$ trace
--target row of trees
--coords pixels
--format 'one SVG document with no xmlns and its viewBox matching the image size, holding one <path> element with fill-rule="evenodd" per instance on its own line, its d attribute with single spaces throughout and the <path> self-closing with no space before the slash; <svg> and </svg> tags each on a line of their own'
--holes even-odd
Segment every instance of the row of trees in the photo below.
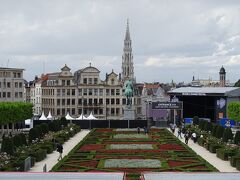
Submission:
<svg viewBox="0 0 240 180">
<path fill-rule="evenodd" d="M 12 124 L 12 128 L 14 129 L 14 124 L 20 122 L 21 122 L 26 119 L 32 118 L 32 109 L 33 105 L 31 103 L 19 102 L 1 102 L 0 105 L 0 124 L 2 127 L 2 133 L 4 129 L 4 125 L 7 125 L 7 129 L 9 129 L 9 124 Z"/>
</svg>

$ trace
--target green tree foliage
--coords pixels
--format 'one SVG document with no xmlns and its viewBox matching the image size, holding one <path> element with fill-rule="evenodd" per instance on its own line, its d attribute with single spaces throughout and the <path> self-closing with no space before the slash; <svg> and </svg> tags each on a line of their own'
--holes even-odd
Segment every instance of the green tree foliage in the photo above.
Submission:
<svg viewBox="0 0 240 180">
<path fill-rule="evenodd" d="M 0 105 L 0 125 L 3 125 L 11 123 L 15 123 L 20 122 L 26 119 L 28 119 L 32 117 L 32 106 L 34 106 L 30 103 L 20 102 L 1 102 Z"/>
<path fill-rule="evenodd" d="M 195 125 L 199 125 L 199 117 L 198 116 L 194 116 L 193 119 L 193 124 Z"/>
<path fill-rule="evenodd" d="M 236 144 L 240 144 L 240 131 L 237 131 L 234 138 L 234 143 Z"/>
<path fill-rule="evenodd" d="M 45 134 L 49 132 L 49 128 L 47 123 L 42 123 L 40 126 L 43 133 L 44 134 Z"/>
<path fill-rule="evenodd" d="M 37 140 L 35 139 L 39 137 L 39 133 L 37 128 L 31 128 L 29 132 L 29 142 L 30 144 L 33 140 Z"/>
<path fill-rule="evenodd" d="M 227 109 L 228 111 L 227 110 L 228 114 L 228 118 L 231 119 L 236 120 L 234 121 L 240 122 L 240 102 L 230 102 L 228 105 Z"/>
<path fill-rule="evenodd" d="M 223 140 L 224 142 L 228 142 L 229 139 L 231 139 L 232 141 L 233 137 L 233 136 L 231 128 L 225 128 L 223 135 Z"/>
<path fill-rule="evenodd" d="M 236 87 L 240 87 L 240 79 L 233 85 Z"/>
</svg>

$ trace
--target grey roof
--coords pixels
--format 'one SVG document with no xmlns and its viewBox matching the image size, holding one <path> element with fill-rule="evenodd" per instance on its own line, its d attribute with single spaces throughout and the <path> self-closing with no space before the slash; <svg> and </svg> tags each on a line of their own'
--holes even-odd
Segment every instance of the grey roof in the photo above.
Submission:
<svg viewBox="0 0 240 180">
<path fill-rule="evenodd" d="M 240 90 L 240 88 L 238 87 L 183 87 L 179 88 L 172 90 L 168 92 L 169 94 L 182 93 L 180 94 L 189 93 L 195 93 L 216 94 L 226 94 L 232 92 L 230 91 Z"/>
<path fill-rule="evenodd" d="M 0 179 L 3 180 L 27 180 L 67 180 L 65 179 L 70 180 L 122 180 L 123 178 L 124 173 L 22 173 L 19 172 L 15 173 L 0 173 Z"/>
<path fill-rule="evenodd" d="M 232 180 L 239 180 L 240 178 L 240 173 L 145 173 L 144 176 L 145 180 L 167 180 L 171 179 L 178 180 L 210 180 L 214 179 L 219 180 L 227 180 L 225 179 Z"/>
</svg>

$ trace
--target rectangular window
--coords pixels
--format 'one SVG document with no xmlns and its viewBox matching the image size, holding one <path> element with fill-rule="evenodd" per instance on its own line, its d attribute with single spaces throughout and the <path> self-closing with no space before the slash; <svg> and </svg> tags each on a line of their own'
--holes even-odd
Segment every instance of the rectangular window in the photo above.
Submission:
<svg viewBox="0 0 240 180">
<path fill-rule="evenodd" d="M 87 104 L 87 99 L 83 99 L 83 105 L 86 106 Z"/>
<path fill-rule="evenodd" d="M 70 89 L 67 89 L 67 96 L 70 96 Z"/>
<path fill-rule="evenodd" d="M 82 96 L 82 89 L 78 89 L 78 95 L 81 96 Z"/>
<path fill-rule="evenodd" d="M 78 105 L 82 105 L 82 99 L 78 99 Z"/>
<path fill-rule="evenodd" d="M 116 95 L 119 96 L 120 94 L 120 89 L 116 89 Z"/>
<path fill-rule="evenodd" d="M 6 98 L 6 92 L 3 92 L 3 98 Z"/>
<path fill-rule="evenodd" d="M 7 97 L 10 98 L 11 98 L 11 93 L 9 92 L 7 92 Z M 19 92 L 19 94 L 20 94 L 20 93 Z"/>
<path fill-rule="evenodd" d="M 72 89 L 72 96 L 75 96 L 75 89 Z"/>
<path fill-rule="evenodd" d="M 115 113 L 115 109 L 113 108 L 111 108 L 111 115 L 114 115 Z"/>
<path fill-rule="evenodd" d="M 103 113 L 103 109 L 99 109 L 99 114 L 102 115 Z"/>
<path fill-rule="evenodd" d="M 16 77 L 16 72 L 13 73 L 14 77 L 15 79 Z"/>
<path fill-rule="evenodd" d="M 62 116 L 63 116 L 67 115 L 65 113 L 65 109 L 62 109 Z"/>
<path fill-rule="evenodd" d="M 57 106 L 60 106 L 60 99 L 57 99 Z"/>
<path fill-rule="evenodd" d="M 21 78 L 21 73 L 18 73 L 18 78 Z"/>
<path fill-rule="evenodd" d="M 106 99 L 106 104 L 109 105 L 110 101 L 109 99 Z"/>
<path fill-rule="evenodd" d="M 60 115 L 60 109 L 57 109 L 57 115 Z"/>
<path fill-rule="evenodd" d="M 19 83 L 15 82 L 15 88 L 18 88 L 18 84 Z"/>
<path fill-rule="evenodd" d="M 111 89 L 111 95 L 114 96 L 115 94 L 115 89 Z"/>
<path fill-rule="evenodd" d="M 97 96 L 98 94 L 98 89 L 94 89 L 94 96 Z"/>
<path fill-rule="evenodd" d="M 118 108 L 116 108 L 116 115 L 119 115 L 120 111 L 120 109 Z"/>
<path fill-rule="evenodd" d="M 115 103 L 115 99 L 111 99 L 111 104 L 114 105 Z"/>
<path fill-rule="evenodd" d="M 75 108 L 72 108 L 72 115 L 75 115 Z"/>
<path fill-rule="evenodd" d="M 92 105 L 92 99 L 89 99 L 89 105 Z"/>
<path fill-rule="evenodd" d="M 120 103 L 120 99 L 117 98 L 116 100 L 116 104 L 119 105 Z"/>
<path fill-rule="evenodd" d="M 87 96 L 87 89 L 83 89 L 83 95 L 86 96 Z"/>
<path fill-rule="evenodd" d="M 7 88 L 11 88 L 11 83 L 9 82 L 7 82 Z"/>
<path fill-rule="evenodd" d="M 94 99 L 94 105 L 97 105 L 98 104 L 98 100 L 96 99 Z"/>
<path fill-rule="evenodd" d="M 102 105 L 103 103 L 103 99 L 99 99 L 99 105 Z"/>
<path fill-rule="evenodd" d="M 99 89 L 99 96 L 103 96 L 103 89 Z"/>
<path fill-rule="evenodd" d="M 65 80 L 62 80 L 62 86 L 65 86 Z"/>
<path fill-rule="evenodd" d="M 94 78 L 94 84 L 98 84 L 98 78 Z"/>
<path fill-rule="evenodd" d="M 125 105 L 126 103 L 126 99 L 124 99 L 126 98 L 122 99 L 122 104 Z"/>
<path fill-rule="evenodd" d="M 83 80 L 83 84 L 87 84 L 87 78 L 84 78 Z"/>
<path fill-rule="evenodd" d="M 67 80 L 67 86 L 70 86 L 70 80 Z"/>
<path fill-rule="evenodd" d="M 62 99 L 62 104 L 64 107 L 65 103 L 65 99 Z"/>
<path fill-rule="evenodd" d="M 67 105 L 70 105 L 70 99 L 67 99 Z"/>
<path fill-rule="evenodd" d="M 98 109 L 94 109 L 94 113 L 95 115 L 98 114 Z"/>
<path fill-rule="evenodd" d="M 88 94 L 89 92 L 89 96 L 92 96 L 93 94 L 92 88 L 91 90 L 90 88 Z"/>
<path fill-rule="evenodd" d="M 1 81 L 0 83 L 0 89 L 1 87 Z"/>
<path fill-rule="evenodd" d="M 62 89 L 62 96 L 65 96 L 65 89 Z"/>
<path fill-rule="evenodd" d="M 1 97 L 1 91 L 0 93 L 0 99 Z"/>
<path fill-rule="evenodd" d="M 88 84 L 92 84 L 92 78 L 89 78 L 88 80 Z"/>
<path fill-rule="evenodd" d="M 15 92 L 15 98 L 18 98 L 18 92 Z"/>
<path fill-rule="evenodd" d="M 106 96 L 109 96 L 110 94 L 110 90 L 108 89 L 106 89 Z"/>
<path fill-rule="evenodd" d="M 22 88 L 22 83 L 20 81 L 19 86 L 19 88 Z"/>
<path fill-rule="evenodd" d="M 57 96 L 61 96 L 61 89 L 57 89 Z"/>
<path fill-rule="evenodd" d="M 75 105 L 75 99 L 72 99 L 72 105 Z"/>
</svg>

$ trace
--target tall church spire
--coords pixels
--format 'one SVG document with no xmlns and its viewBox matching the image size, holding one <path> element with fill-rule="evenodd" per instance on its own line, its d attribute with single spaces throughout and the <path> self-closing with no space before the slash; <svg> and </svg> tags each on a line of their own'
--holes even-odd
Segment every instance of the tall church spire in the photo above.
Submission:
<svg viewBox="0 0 240 180">
<path fill-rule="evenodd" d="M 124 41 L 124 45 L 122 59 L 122 77 L 123 81 L 127 80 L 128 79 L 134 81 L 134 70 L 133 63 L 132 46 L 131 47 L 132 42 L 130 37 L 129 24 L 129 20 L 127 20 L 127 25 L 125 37 Z"/>
</svg>

